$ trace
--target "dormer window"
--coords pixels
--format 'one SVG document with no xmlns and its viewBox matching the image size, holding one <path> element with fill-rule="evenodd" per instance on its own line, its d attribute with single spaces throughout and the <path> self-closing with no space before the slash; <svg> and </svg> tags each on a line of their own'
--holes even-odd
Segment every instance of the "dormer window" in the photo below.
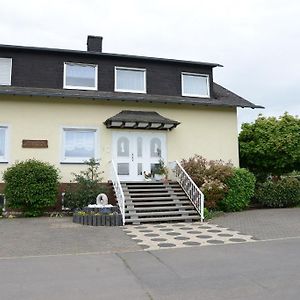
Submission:
<svg viewBox="0 0 300 300">
<path fill-rule="evenodd" d="M 207 98 L 210 97 L 209 84 L 209 75 L 202 74 L 190 73 L 183 72 L 182 75 L 182 96 L 199 97 L 203 97 Z"/>
<path fill-rule="evenodd" d="M 72 89 L 93 90 L 97 90 L 98 80 L 98 66 L 96 65 L 90 64 L 74 63 L 66 62 L 64 65 L 64 88 L 67 89 Z"/>
<path fill-rule="evenodd" d="M 144 93 L 146 93 L 146 70 L 144 69 L 130 68 L 119 67 L 115 67 L 115 91 L 120 92 Z"/>
<path fill-rule="evenodd" d="M 0 58 L 0 85 L 11 85 L 11 77 L 12 63 L 12 59 L 10 58 Z"/>
</svg>

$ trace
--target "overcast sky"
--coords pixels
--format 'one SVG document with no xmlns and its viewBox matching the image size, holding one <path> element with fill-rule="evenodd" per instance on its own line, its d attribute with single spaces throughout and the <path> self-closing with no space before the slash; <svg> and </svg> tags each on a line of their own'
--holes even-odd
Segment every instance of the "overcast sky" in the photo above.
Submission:
<svg viewBox="0 0 300 300">
<path fill-rule="evenodd" d="M 0 13 L 0 43 L 5 44 L 50 47 L 85 50 L 87 35 L 103 35 L 103 52 L 131 54 L 221 63 L 225 68 L 215 68 L 214 73 L 215 81 L 252 102 L 265 106 L 265 110 L 240 109 L 239 113 L 240 123 L 254 121 L 258 113 L 266 115 L 280 115 L 287 111 L 293 115 L 300 114 L 300 0 L 186 0 L 153 0 L 149 1 L 135 0 L 62 0 L 40 1 L 30 0 L 22 1 L 12 0 L 8 1 L 0 0 L 2 2 Z"/>
</svg>

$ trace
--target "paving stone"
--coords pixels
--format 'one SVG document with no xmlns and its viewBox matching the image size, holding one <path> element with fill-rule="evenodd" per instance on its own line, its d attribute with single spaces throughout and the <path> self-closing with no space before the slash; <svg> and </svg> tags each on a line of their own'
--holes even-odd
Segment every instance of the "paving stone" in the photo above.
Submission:
<svg viewBox="0 0 300 300">
<path fill-rule="evenodd" d="M 188 237 L 182 236 L 178 236 L 173 239 L 180 240 L 187 240 L 191 239 Z"/>
<path fill-rule="evenodd" d="M 191 234 L 200 234 L 203 232 L 199 231 L 189 231 L 186 233 Z"/>
<path fill-rule="evenodd" d="M 205 242 L 212 244 L 224 244 L 224 241 L 220 240 L 208 240 Z"/>
<path fill-rule="evenodd" d="M 213 237 L 209 235 L 208 235 L 198 235 L 195 237 L 203 239 L 209 239 Z"/>
<path fill-rule="evenodd" d="M 167 241 L 167 239 L 163 238 L 152 238 L 151 241 L 155 241 L 160 242 Z"/>
<path fill-rule="evenodd" d="M 199 245 L 202 243 L 191 241 L 186 241 L 188 242 L 183 242 L 184 245 L 187 245 L 192 246 Z"/>
<path fill-rule="evenodd" d="M 244 239 L 236 238 L 233 238 L 229 239 L 230 241 L 235 242 L 246 242 L 246 240 Z"/>
<path fill-rule="evenodd" d="M 232 234 L 228 234 L 224 233 L 226 234 L 220 233 L 222 234 L 218 234 L 218 236 L 223 237 L 233 237 L 233 235 Z"/>
<path fill-rule="evenodd" d="M 165 234 L 172 236 L 176 236 L 181 235 L 181 233 L 175 232 L 169 232 Z"/>
<path fill-rule="evenodd" d="M 159 235 L 160 234 L 151 233 L 147 233 L 149 234 L 145 234 L 145 236 L 150 237 L 158 237 Z"/>
<path fill-rule="evenodd" d="M 176 245 L 172 243 L 159 243 L 158 246 L 161 247 L 175 247 Z"/>
</svg>

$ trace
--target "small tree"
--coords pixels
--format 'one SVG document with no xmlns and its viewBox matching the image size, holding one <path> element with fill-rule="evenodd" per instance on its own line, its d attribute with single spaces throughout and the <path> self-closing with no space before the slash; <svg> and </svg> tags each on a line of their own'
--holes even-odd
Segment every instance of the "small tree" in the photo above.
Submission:
<svg viewBox="0 0 300 300">
<path fill-rule="evenodd" d="M 43 210 L 54 205 L 57 200 L 59 172 L 53 165 L 33 159 L 28 160 L 16 163 L 5 171 L 3 178 L 6 185 L 4 192 L 9 207 L 22 210 L 26 216 L 37 216 L 42 214 Z"/>
<path fill-rule="evenodd" d="M 65 206 L 71 209 L 83 208 L 89 204 L 95 203 L 97 195 L 106 191 L 102 183 L 102 177 L 103 172 L 100 171 L 100 165 L 95 159 L 91 159 L 85 163 L 87 167 L 86 171 L 82 171 L 78 174 L 73 173 L 74 179 L 67 187 L 64 199 L 65 199 Z"/>
<path fill-rule="evenodd" d="M 240 158 L 241 166 L 247 168 L 255 174 L 259 179 L 265 179 L 268 175 L 279 176 L 296 170 L 300 171 L 300 119 L 296 115 L 295 117 L 285 113 L 284 115 L 278 118 L 272 117 L 264 117 L 260 115 L 254 123 L 246 123 L 242 125 L 242 130 L 239 136 Z"/>
<path fill-rule="evenodd" d="M 209 161 L 199 155 L 195 155 L 188 159 L 181 160 L 181 163 L 186 172 L 189 174 L 197 186 L 201 189 L 205 196 L 205 206 L 208 208 L 214 208 L 218 207 L 218 203 L 224 198 L 228 190 L 228 188 L 225 182 L 229 178 L 233 175 L 233 166 L 229 163 L 225 163 L 221 160 L 217 161 Z"/>
</svg>

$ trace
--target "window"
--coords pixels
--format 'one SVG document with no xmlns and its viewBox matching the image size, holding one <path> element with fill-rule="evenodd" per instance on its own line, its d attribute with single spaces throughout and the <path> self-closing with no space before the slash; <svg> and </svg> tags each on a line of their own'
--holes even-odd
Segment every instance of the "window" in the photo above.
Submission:
<svg viewBox="0 0 300 300">
<path fill-rule="evenodd" d="M 0 58 L 0 85 L 11 85 L 11 77 L 12 63 L 12 59 L 10 58 Z"/>
<path fill-rule="evenodd" d="M 115 70 L 115 91 L 131 92 L 140 93 L 146 93 L 146 70 L 144 69 L 126 68 L 120 67 L 116 67 Z"/>
<path fill-rule="evenodd" d="M 184 96 L 199 97 L 210 97 L 209 88 L 209 75 L 196 74 L 192 73 L 182 73 L 182 95 Z"/>
<path fill-rule="evenodd" d="M 8 162 L 8 128 L 9 127 L 0 125 L 0 162 Z"/>
<path fill-rule="evenodd" d="M 97 158 L 98 154 L 97 135 L 97 129 L 73 128 L 63 128 L 62 147 L 62 162 L 67 163 L 82 163 L 92 158 Z"/>
<path fill-rule="evenodd" d="M 64 88 L 69 89 L 76 89 L 93 90 L 97 90 L 98 76 L 97 77 L 98 72 L 98 68 L 97 65 L 86 64 L 72 63 L 65 63 L 64 66 Z"/>
</svg>

